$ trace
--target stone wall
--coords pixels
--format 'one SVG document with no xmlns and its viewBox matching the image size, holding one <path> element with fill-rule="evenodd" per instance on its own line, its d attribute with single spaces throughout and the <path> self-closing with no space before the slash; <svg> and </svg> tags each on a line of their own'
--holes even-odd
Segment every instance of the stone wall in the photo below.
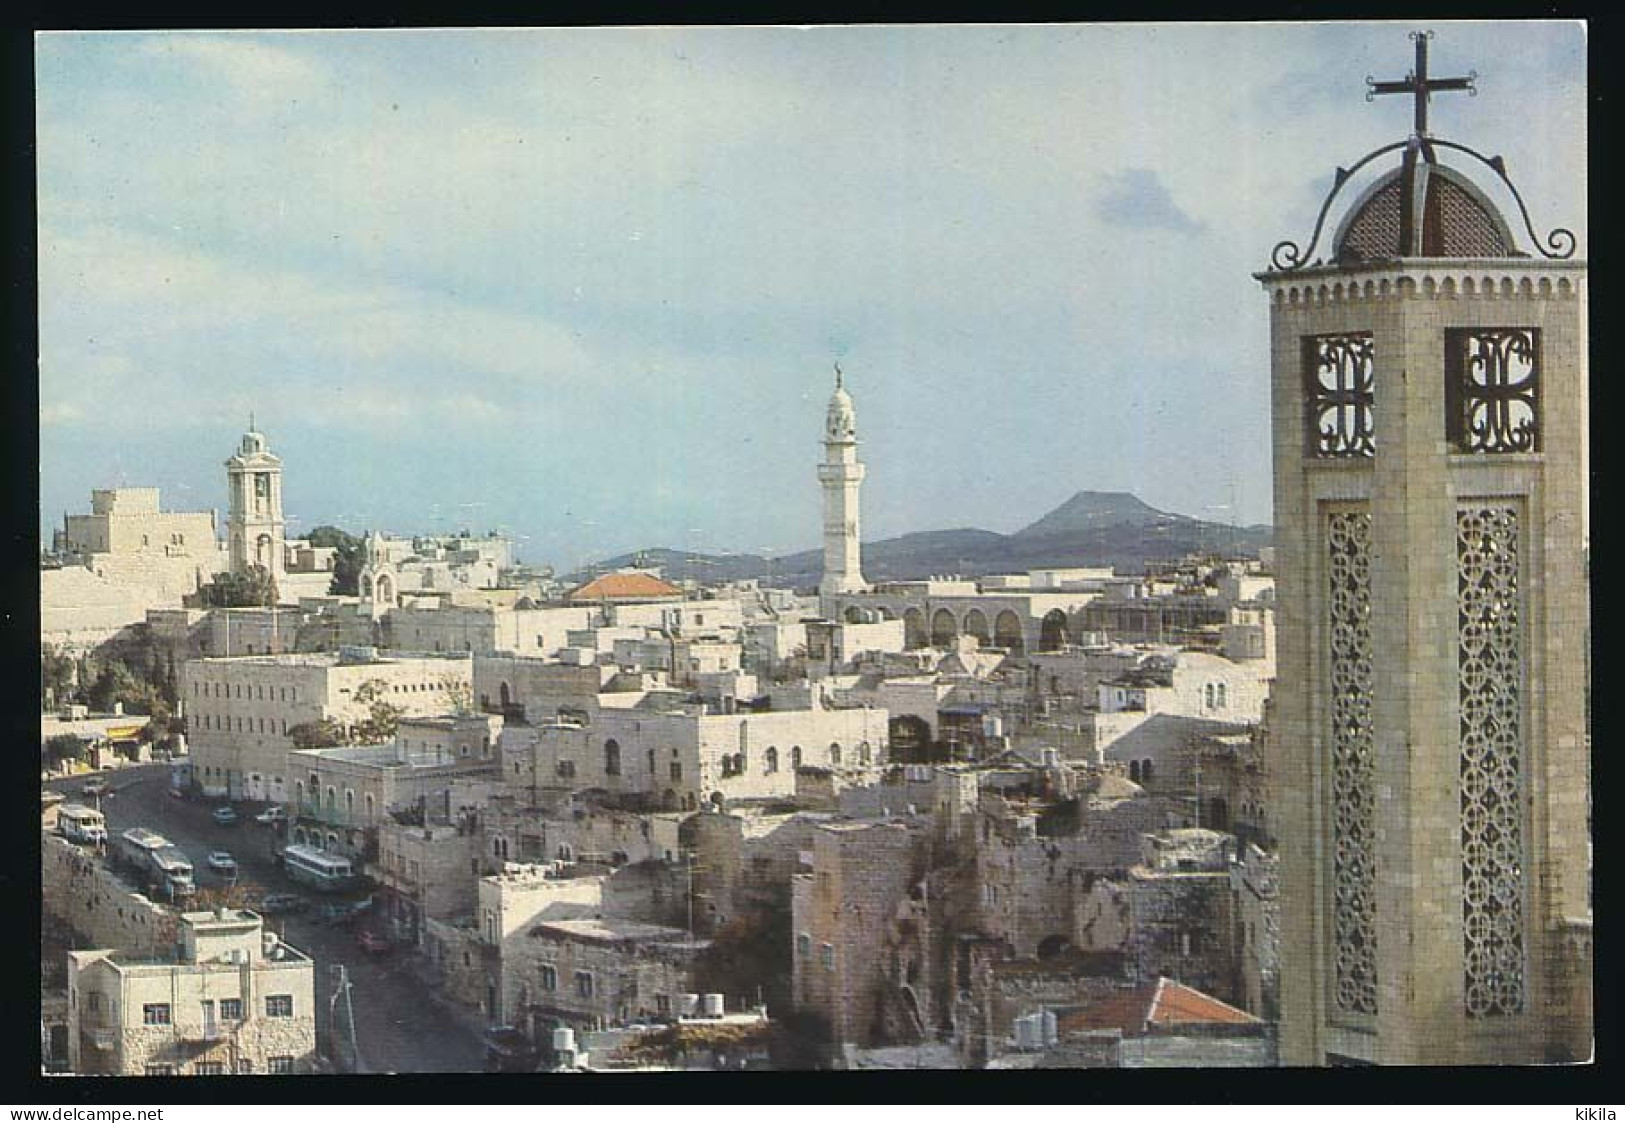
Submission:
<svg viewBox="0 0 1625 1123">
<path fill-rule="evenodd" d="M 174 914 L 129 886 L 95 853 L 51 834 L 42 834 L 42 903 L 46 913 L 72 929 L 89 946 L 149 955 L 172 949 L 178 936 Z"/>
</svg>

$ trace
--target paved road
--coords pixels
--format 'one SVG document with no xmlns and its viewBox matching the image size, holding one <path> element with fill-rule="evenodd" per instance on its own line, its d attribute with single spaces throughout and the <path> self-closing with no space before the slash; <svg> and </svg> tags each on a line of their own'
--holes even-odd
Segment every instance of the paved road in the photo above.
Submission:
<svg viewBox="0 0 1625 1123">
<path fill-rule="evenodd" d="M 347 966 L 363 1072 L 455 1072 L 483 1070 L 484 1052 L 478 1029 L 468 1014 L 448 1008 L 408 971 L 398 952 L 372 957 L 358 949 L 353 929 L 322 925 L 309 913 L 266 919 L 291 945 L 312 956 L 317 966 L 318 1028 L 325 1041 L 335 964 Z M 241 885 L 273 891 L 295 891 L 319 904 L 320 898 L 288 880 L 272 858 L 272 830 L 252 822 L 259 805 L 239 804 L 240 824 L 225 828 L 213 822 L 212 811 L 219 801 L 175 798 L 169 795 L 168 764 L 153 764 L 100 773 L 112 783 L 115 793 L 100 802 L 112 836 L 135 825 L 154 828 L 182 849 L 193 862 L 199 887 L 209 889 L 224 883 L 206 864 L 207 854 L 216 849 L 230 850 L 239 865 Z M 75 798 L 89 776 L 48 782 L 47 786 Z M 339 1037 L 348 1035 L 342 999 L 337 1013 Z"/>
</svg>

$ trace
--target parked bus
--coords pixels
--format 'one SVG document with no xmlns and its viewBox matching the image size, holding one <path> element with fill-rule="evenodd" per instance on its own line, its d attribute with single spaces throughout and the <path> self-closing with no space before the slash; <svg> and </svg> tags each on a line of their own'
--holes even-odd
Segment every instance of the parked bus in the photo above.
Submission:
<svg viewBox="0 0 1625 1123">
<path fill-rule="evenodd" d="M 119 838 L 115 854 L 117 860 L 134 870 L 149 891 L 159 892 L 174 900 L 191 896 L 195 891 L 193 866 L 184 853 L 162 836 L 148 829 L 137 827 L 125 831 Z"/>
<path fill-rule="evenodd" d="M 60 808 L 58 814 L 58 831 L 63 837 L 72 842 L 100 845 L 107 841 L 106 820 L 101 812 L 81 805 L 67 804 Z"/>
<path fill-rule="evenodd" d="M 342 856 L 301 844 L 287 846 L 282 853 L 285 868 L 290 878 L 322 892 L 340 891 L 352 887 L 357 881 L 351 861 Z"/>
</svg>

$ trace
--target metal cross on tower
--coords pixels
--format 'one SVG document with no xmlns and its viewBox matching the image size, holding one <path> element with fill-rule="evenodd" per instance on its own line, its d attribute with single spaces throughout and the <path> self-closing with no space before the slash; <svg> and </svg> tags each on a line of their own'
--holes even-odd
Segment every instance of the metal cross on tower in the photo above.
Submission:
<svg viewBox="0 0 1625 1123">
<path fill-rule="evenodd" d="M 1448 78 L 1431 78 L 1428 72 L 1428 41 L 1434 36 L 1431 31 L 1410 33 L 1410 37 L 1415 43 L 1415 67 L 1404 80 L 1377 81 L 1368 76 L 1366 80 L 1368 88 L 1366 97 L 1369 102 L 1379 95 L 1408 93 L 1414 97 L 1414 133 L 1418 138 L 1428 136 L 1428 106 L 1432 92 L 1465 90 L 1472 96 L 1476 96 L 1476 71 L 1470 71 L 1466 77 Z"/>
</svg>

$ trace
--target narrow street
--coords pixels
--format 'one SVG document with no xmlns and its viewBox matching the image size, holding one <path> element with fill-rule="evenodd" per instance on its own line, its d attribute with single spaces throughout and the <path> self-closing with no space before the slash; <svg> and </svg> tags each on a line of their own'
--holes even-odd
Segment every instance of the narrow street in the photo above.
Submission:
<svg viewBox="0 0 1625 1123">
<path fill-rule="evenodd" d="M 348 970 L 362 1072 L 481 1072 L 485 1050 L 472 1017 L 447 1007 L 409 971 L 400 951 L 370 956 L 358 947 L 352 927 L 324 925 L 314 918 L 324 898 L 289 880 L 273 862 L 273 830 L 252 821 L 260 805 L 238 804 L 239 824 L 227 828 L 214 822 L 211 812 L 221 801 L 173 798 L 169 793 L 169 765 L 155 764 L 99 773 L 113 784 L 113 794 L 100 800 L 111 838 L 129 827 L 144 826 L 158 831 L 182 849 L 193 862 L 199 887 L 206 890 L 225 884 L 205 863 L 210 851 L 228 849 L 239 865 L 239 884 L 252 889 L 296 892 L 312 904 L 306 912 L 266 918 L 266 924 L 315 960 L 318 1030 L 325 1043 L 338 963 Z M 49 782 L 45 787 L 65 793 L 71 800 L 92 803 L 78 795 L 89 775 Z M 347 1037 L 342 998 L 338 1002 L 339 1034 Z"/>
</svg>

